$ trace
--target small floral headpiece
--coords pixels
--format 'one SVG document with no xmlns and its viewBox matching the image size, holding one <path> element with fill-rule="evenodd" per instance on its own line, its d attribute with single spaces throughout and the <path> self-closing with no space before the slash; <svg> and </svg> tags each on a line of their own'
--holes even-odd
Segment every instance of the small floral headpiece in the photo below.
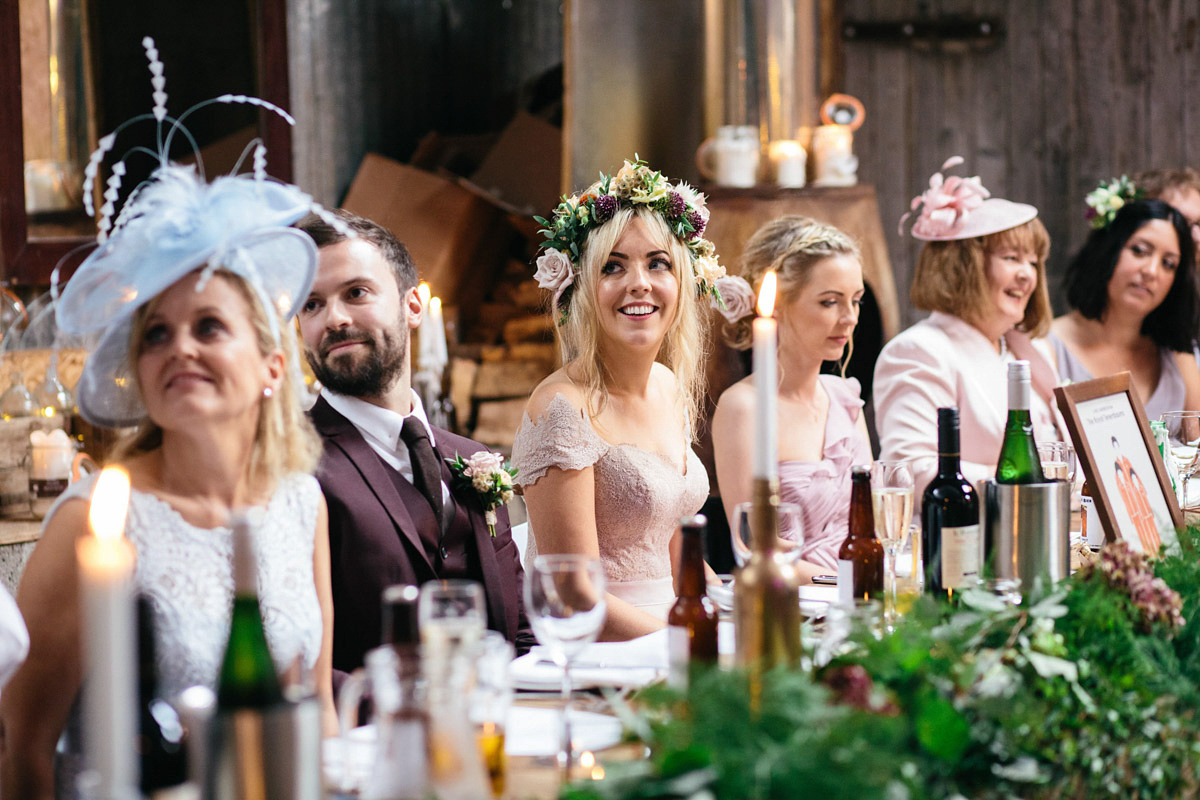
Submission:
<svg viewBox="0 0 1200 800">
<path fill-rule="evenodd" d="M 559 325 L 565 322 L 584 243 L 591 230 L 609 221 L 621 207 L 648 207 L 661 214 L 673 234 L 685 244 L 692 258 L 698 291 L 720 309 L 725 307 L 716 281 L 725 275 L 725 268 L 719 264 L 712 242 L 702 237 L 710 216 L 704 195 L 683 182 L 673 184 L 660 172 L 652 170 L 635 155 L 634 161 L 627 161 L 615 176 L 604 176 L 580 195 L 564 197 L 549 219 L 534 217 L 543 228 L 539 231 L 545 238 L 543 252 L 537 260 L 535 277 L 541 287 L 554 292 L 553 303 L 560 313 Z"/>
<path fill-rule="evenodd" d="M 1102 180 L 1097 187 L 1084 198 L 1088 209 L 1085 215 L 1093 229 L 1104 229 L 1112 223 L 1117 213 L 1125 204 L 1143 198 L 1143 193 L 1128 176 L 1122 175 L 1106 182 Z"/>
<path fill-rule="evenodd" d="M 905 223 L 915 215 L 910 232 L 915 240 L 943 242 L 972 239 L 1014 228 L 1029 222 L 1037 216 L 1037 209 L 1030 205 L 993 197 L 978 177 L 943 176 L 944 172 L 965 162 L 961 156 L 953 156 L 945 161 L 940 170 L 931 176 L 928 189 L 911 200 L 910 210 L 901 217 L 899 231 L 903 236 Z"/>
</svg>

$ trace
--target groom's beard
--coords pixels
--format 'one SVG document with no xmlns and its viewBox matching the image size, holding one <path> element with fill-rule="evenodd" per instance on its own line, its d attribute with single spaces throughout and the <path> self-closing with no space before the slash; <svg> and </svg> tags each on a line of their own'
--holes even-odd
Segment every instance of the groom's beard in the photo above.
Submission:
<svg viewBox="0 0 1200 800">
<path fill-rule="evenodd" d="M 356 329 L 341 329 L 327 334 L 320 344 L 318 353 L 306 347 L 306 357 L 315 376 L 321 384 L 337 394 L 356 397 L 381 397 L 392 387 L 404 368 L 408 355 L 408 338 L 399 329 L 382 331 L 380 340 Z M 330 348 L 348 341 L 363 343 L 366 352 L 355 351 L 329 355 Z"/>
</svg>

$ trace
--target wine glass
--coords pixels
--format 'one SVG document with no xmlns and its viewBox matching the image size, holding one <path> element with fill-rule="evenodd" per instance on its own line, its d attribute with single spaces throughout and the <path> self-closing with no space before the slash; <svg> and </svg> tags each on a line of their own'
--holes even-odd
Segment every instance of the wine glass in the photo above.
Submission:
<svg viewBox="0 0 1200 800">
<path fill-rule="evenodd" d="M 900 460 L 890 461 L 875 461 L 872 468 L 871 494 L 876 536 L 883 546 L 885 553 L 885 624 L 889 632 L 895 628 L 897 591 L 896 562 L 897 553 L 904 543 L 911 523 L 914 499 L 914 480 L 911 462 Z"/>
<path fill-rule="evenodd" d="M 430 581 L 421 586 L 417 606 L 418 622 L 424 658 L 445 665 L 461 663 L 456 657 L 467 653 L 482 637 L 487 626 L 486 608 L 482 586 L 476 581 L 455 579 Z"/>
<path fill-rule="evenodd" d="M 1073 484 L 1076 471 L 1076 464 L 1074 450 L 1071 444 L 1066 442 L 1039 442 L 1036 446 L 1037 452 L 1044 476 L 1047 481 L 1063 480 Z"/>
<path fill-rule="evenodd" d="M 1177 496 L 1182 510 L 1194 510 L 1200 506 L 1200 498 L 1196 498 L 1188 488 L 1189 482 L 1200 469 L 1200 411 L 1168 411 L 1161 414 L 1161 420 L 1166 426 L 1170 445 L 1169 454 L 1170 458 L 1164 458 L 1168 474 L 1175 480 Z"/>
<path fill-rule="evenodd" d="M 800 508 L 795 504 L 781 501 L 778 505 L 779 527 L 779 538 L 776 543 L 776 547 L 797 560 L 802 552 L 803 536 L 803 526 Z M 742 567 L 749 560 L 753 547 L 753 536 L 751 524 L 753 517 L 753 503 L 748 501 L 739 503 L 735 506 L 731 531 L 732 548 L 735 562 L 738 567 Z"/>
<path fill-rule="evenodd" d="M 557 759 L 565 774 L 574 760 L 570 730 L 571 684 L 570 666 L 573 660 L 585 647 L 596 639 L 604 623 L 607 609 L 605 574 L 600 559 L 581 554 L 552 554 L 537 556 L 525 576 L 525 610 L 537 639 L 548 651 L 554 663 L 562 668 L 562 737 Z"/>
</svg>

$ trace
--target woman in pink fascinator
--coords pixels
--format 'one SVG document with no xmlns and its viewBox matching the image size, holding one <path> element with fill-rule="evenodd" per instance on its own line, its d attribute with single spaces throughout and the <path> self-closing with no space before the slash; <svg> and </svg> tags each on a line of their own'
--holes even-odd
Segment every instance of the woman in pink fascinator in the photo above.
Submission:
<svg viewBox="0 0 1200 800">
<path fill-rule="evenodd" d="M 925 243 L 918 258 L 910 292 L 914 306 L 931 314 L 889 341 L 877 360 L 874 377 L 874 405 L 882 459 L 912 460 L 917 496 L 936 471 L 937 408 L 955 406 L 960 413 L 962 472 L 972 483 L 994 474 L 1007 414 L 1007 362 L 1018 359 L 1030 361 L 1033 388 L 1031 410 L 1037 441 L 1059 441 L 1051 393 L 1058 380 L 1044 336 L 1053 317 L 1046 286 L 1045 266 L 1050 239 L 1033 206 L 992 197 L 977 177 L 944 177 L 940 171 L 932 176 L 929 189 L 913 200 L 911 211 L 901 219 L 901 232 L 906 221 L 914 216 L 910 234 Z M 956 156 L 942 165 L 944 171 L 963 162 Z"/>
</svg>

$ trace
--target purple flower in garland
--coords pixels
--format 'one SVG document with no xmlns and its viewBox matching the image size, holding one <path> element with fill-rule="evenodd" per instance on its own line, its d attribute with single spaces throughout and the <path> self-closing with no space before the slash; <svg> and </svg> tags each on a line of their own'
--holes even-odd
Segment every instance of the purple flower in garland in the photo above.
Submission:
<svg viewBox="0 0 1200 800">
<path fill-rule="evenodd" d="M 1149 560 L 1144 554 L 1133 551 L 1125 542 L 1115 542 L 1104 547 L 1098 561 L 1084 567 L 1078 574 L 1086 581 L 1096 574 L 1112 588 L 1126 593 L 1140 613 L 1143 629 L 1149 630 L 1157 623 L 1163 623 L 1169 631 L 1173 631 L 1183 626 L 1185 621 L 1182 615 L 1182 601 L 1180 595 L 1169 587 L 1161 578 L 1155 577 Z"/>
<path fill-rule="evenodd" d="M 701 213 L 695 209 L 687 213 L 687 221 L 693 226 L 694 230 L 688 237 L 690 239 L 702 236 L 706 226 L 707 221 Z"/>
<path fill-rule="evenodd" d="M 679 192 L 672 191 L 668 195 L 665 211 L 668 219 L 675 220 L 680 218 L 686 210 L 686 202 Z"/>
<path fill-rule="evenodd" d="M 593 211 L 594 217 L 597 223 L 603 222 L 611 218 L 618 208 L 618 200 L 615 196 L 606 194 L 596 197 L 593 203 Z"/>
</svg>

